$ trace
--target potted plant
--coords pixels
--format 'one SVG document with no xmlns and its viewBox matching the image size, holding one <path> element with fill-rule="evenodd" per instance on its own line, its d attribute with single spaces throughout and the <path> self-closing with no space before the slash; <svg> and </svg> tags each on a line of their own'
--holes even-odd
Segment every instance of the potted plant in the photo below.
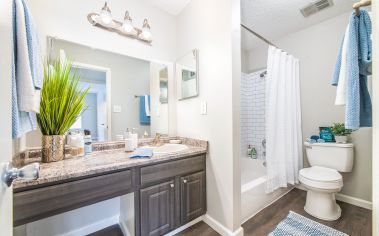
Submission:
<svg viewBox="0 0 379 236">
<path fill-rule="evenodd" d="M 331 129 L 336 141 L 336 143 L 347 143 L 347 136 L 351 134 L 352 132 L 352 130 L 350 129 L 346 129 L 344 123 L 334 123 L 332 128 Z"/>
<path fill-rule="evenodd" d="M 72 63 L 68 60 L 63 61 L 58 60 L 51 63 L 47 62 L 44 66 L 44 75 L 43 86 L 41 91 L 40 112 L 37 116 L 37 121 L 42 134 L 42 162 L 50 162 L 62 160 L 65 154 L 65 134 L 74 123 L 85 108 L 85 97 L 88 92 L 89 88 L 84 90 L 80 89 L 78 85 L 80 78 L 76 73 L 71 73 L 72 69 Z"/>
</svg>

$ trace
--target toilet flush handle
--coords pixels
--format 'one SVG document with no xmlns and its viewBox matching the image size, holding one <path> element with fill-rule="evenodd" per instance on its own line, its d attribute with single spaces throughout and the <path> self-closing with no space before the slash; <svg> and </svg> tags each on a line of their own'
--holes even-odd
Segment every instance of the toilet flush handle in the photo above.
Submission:
<svg viewBox="0 0 379 236">
<path fill-rule="evenodd" d="M 306 143 L 303 145 L 307 148 L 312 149 L 312 146 L 308 143 Z"/>
</svg>

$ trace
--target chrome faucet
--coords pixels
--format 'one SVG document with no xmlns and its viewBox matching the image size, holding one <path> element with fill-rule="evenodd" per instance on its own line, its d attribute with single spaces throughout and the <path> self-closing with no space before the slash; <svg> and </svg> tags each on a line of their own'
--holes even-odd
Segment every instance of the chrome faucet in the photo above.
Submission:
<svg viewBox="0 0 379 236">
<path fill-rule="evenodd" d="M 155 146 L 161 146 L 163 142 L 162 142 L 161 138 L 161 134 L 157 133 L 156 133 L 155 137 L 152 143 L 154 147 Z"/>
</svg>

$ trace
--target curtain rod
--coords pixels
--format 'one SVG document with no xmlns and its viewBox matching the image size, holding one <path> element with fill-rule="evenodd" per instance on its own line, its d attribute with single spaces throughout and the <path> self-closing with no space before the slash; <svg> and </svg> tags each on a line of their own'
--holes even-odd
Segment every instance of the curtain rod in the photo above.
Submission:
<svg viewBox="0 0 379 236">
<path fill-rule="evenodd" d="M 278 48 L 277 46 L 262 36 L 252 30 L 248 27 L 242 23 L 239 25 L 245 29 L 256 36 L 257 37 L 262 40 L 268 44 Z"/>
</svg>

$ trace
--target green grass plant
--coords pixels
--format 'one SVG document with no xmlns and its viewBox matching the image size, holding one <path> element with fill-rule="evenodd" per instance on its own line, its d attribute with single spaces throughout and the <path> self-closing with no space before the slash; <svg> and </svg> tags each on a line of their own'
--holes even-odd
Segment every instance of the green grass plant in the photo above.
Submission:
<svg viewBox="0 0 379 236">
<path fill-rule="evenodd" d="M 68 60 L 61 61 L 59 60 L 49 62 L 45 63 L 44 68 L 44 75 L 43 86 L 41 91 L 40 112 L 37 116 L 37 121 L 43 135 L 64 135 L 70 128 L 81 114 L 86 108 L 85 101 L 85 97 L 90 89 L 80 89 L 79 86 L 80 77 L 75 71 L 71 72 L 73 69 L 72 62 Z"/>
</svg>

